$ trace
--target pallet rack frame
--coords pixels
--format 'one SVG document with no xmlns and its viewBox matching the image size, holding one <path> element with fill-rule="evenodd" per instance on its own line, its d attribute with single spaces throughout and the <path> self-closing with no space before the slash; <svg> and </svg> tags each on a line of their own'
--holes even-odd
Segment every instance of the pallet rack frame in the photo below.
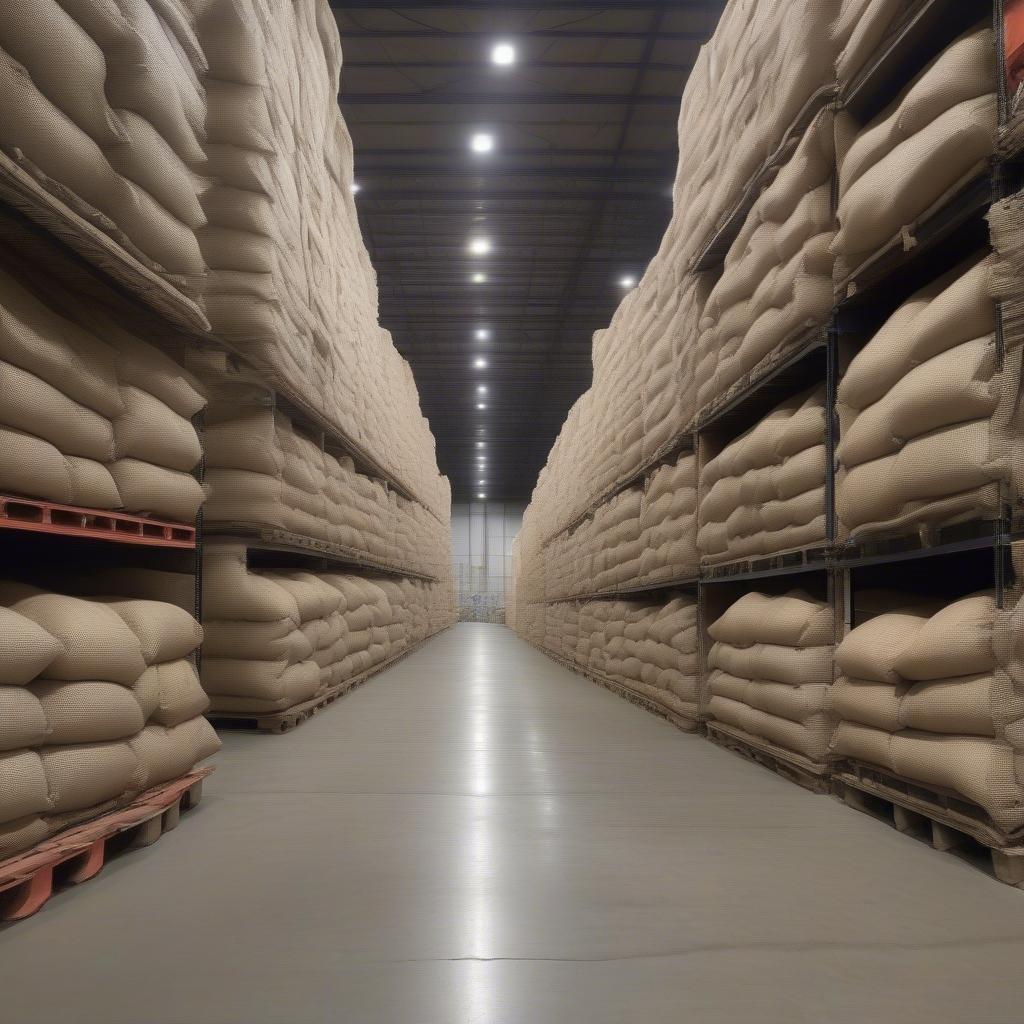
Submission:
<svg viewBox="0 0 1024 1024">
<path fill-rule="evenodd" d="M 702 565 L 694 581 L 698 595 L 700 691 L 706 707 L 711 604 L 721 603 L 723 588 L 762 583 L 775 587 L 816 578 L 834 611 L 837 641 L 851 628 L 858 573 L 894 567 L 932 571 L 950 558 L 970 559 L 977 579 L 989 581 L 1001 608 L 1012 582 L 1011 546 L 1024 541 L 1024 509 L 1020 495 L 1003 494 L 998 513 L 925 530 L 916 527 L 876 533 L 859 539 L 840 538 L 835 507 L 837 420 L 834 410 L 847 336 L 863 329 L 891 297 L 884 293 L 896 274 L 906 277 L 916 270 L 922 283 L 939 275 L 927 263 L 965 239 L 982 238 L 979 248 L 989 242 L 986 214 L 993 203 L 1022 187 L 1024 177 L 1024 0 L 971 0 L 917 0 L 871 60 L 836 100 L 866 120 L 880 109 L 932 54 L 991 11 L 1000 68 L 1006 53 L 1023 82 L 1012 96 L 1005 73 L 998 76 L 1001 132 L 1018 125 L 1020 142 L 1000 147 L 987 170 L 965 182 L 919 221 L 913 232 L 915 245 L 888 242 L 837 285 L 835 307 L 819 341 L 811 334 L 786 346 L 760 374 L 695 418 L 693 449 L 700 454 L 703 436 L 717 428 L 738 435 L 755 417 L 819 379 L 807 373 L 815 358 L 824 365 L 830 414 L 826 419 L 827 468 L 826 481 L 827 538 L 824 544 L 766 556 Z M 816 792 L 830 792 L 861 810 L 883 817 L 900 830 L 928 840 L 937 848 L 961 854 L 973 844 L 980 844 L 997 879 L 1024 887 L 1024 848 L 1019 837 L 1004 837 L 986 821 L 985 812 L 954 794 L 933 792 L 894 777 L 886 784 L 872 777 L 886 774 L 873 767 L 837 760 L 821 765 L 710 719 L 702 710 L 698 725 L 712 740 Z M 733 217 L 748 202 L 747 189 L 731 215 L 703 247 L 693 270 L 718 267 L 743 223 Z M 1001 320 L 997 317 L 996 348 L 1001 366 L 1005 351 Z M 543 652 L 586 676 L 587 671 L 540 646 Z M 592 600 L 614 595 L 594 592 L 570 600 Z M 656 594 L 659 588 L 640 586 L 628 592 Z M 757 182 L 762 188 L 770 181 L 763 168 Z"/>
</svg>

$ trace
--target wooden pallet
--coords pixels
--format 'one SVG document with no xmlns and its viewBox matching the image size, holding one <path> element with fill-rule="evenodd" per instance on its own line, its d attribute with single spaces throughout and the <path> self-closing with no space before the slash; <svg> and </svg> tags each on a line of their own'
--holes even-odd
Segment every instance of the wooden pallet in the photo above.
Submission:
<svg viewBox="0 0 1024 1024">
<path fill-rule="evenodd" d="M 0 922 L 13 922 L 30 916 L 42 908 L 57 889 L 79 884 L 96 876 L 111 857 L 121 852 L 151 845 L 165 833 L 176 827 L 183 812 L 200 804 L 204 779 L 215 769 L 211 767 L 192 772 L 178 780 L 148 790 L 127 806 L 101 815 L 81 825 L 68 829 L 24 852 L 0 862 Z"/>
<path fill-rule="evenodd" d="M 122 513 L 65 505 L 34 498 L 0 495 L 0 528 L 28 532 L 37 532 L 130 544 L 195 550 L 196 545 L 195 526 Z"/>
<path fill-rule="evenodd" d="M 823 794 L 831 792 L 830 775 L 830 766 L 817 763 L 799 754 L 787 750 L 769 741 L 716 721 L 707 721 L 706 726 L 708 738 L 718 745 L 751 761 L 769 769 L 781 777 L 815 793 Z"/>
<path fill-rule="evenodd" d="M 368 671 L 343 682 L 316 697 L 281 711 L 265 713 L 239 712 L 212 710 L 207 713 L 208 720 L 217 728 L 246 728 L 277 734 L 284 734 L 292 731 L 312 718 L 344 696 L 372 678 L 393 666 L 420 648 L 429 640 L 451 627 L 445 627 L 399 655 L 372 668 Z"/>
<path fill-rule="evenodd" d="M 908 781 L 876 768 L 856 762 L 843 761 L 835 771 L 832 783 L 832 793 L 847 805 L 891 825 L 898 831 L 931 845 L 934 849 L 954 854 L 989 873 L 1005 884 L 1024 888 L 1024 843 L 1021 836 L 1008 837 L 998 829 L 988 814 L 981 808 L 953 794 L 936 791 Z"/>
</svg>

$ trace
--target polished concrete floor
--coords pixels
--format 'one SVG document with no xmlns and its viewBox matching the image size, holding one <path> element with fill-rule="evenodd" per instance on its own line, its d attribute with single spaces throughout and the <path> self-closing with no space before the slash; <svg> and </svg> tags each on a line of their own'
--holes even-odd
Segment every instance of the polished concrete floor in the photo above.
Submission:
<svg viewBox="0 0 1024 1024">
<path fill-rule="evenodd" d="M 502 627 L 466 624 L 444 634 L 298 731 L 283 737 L 230 733 L 203 805 L 152 848 L 116 861 L 97 879 L 52 901 L 38 916 L 0 933 L 0 1022 L 14 1024 L 699 1024 L 703 1022 L 1020 1023 L 1024 1014 L 1024 895 L 825 797 L 811 795 L 622 701 L 549 661 Z"/>
</svg>

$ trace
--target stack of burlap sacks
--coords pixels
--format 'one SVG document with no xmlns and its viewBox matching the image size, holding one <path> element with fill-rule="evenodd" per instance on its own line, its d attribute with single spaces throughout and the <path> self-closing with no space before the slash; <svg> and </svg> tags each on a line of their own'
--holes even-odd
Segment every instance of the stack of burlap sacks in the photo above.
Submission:
<svg viewBox="0 0 1024 1024">
<path fill-rule="evenodd" d="M 799 590 L 778 596 L 749 592 L 737 600 L 707 629 L 714 643 L 708 654 L 708 717 L 756 740 L 765 741 L 821 765 L 827 760 L 832 731 L 831 694 L 833 677 L 834 617 L 831 605 Z"/>
<path fill-rule="evenodd" d="M 601 506 L 575 529 L 560 533 L 548 544 L 544 562 L 546 600 L 557 600 L 639 586 L 657 579 L 670 580 L 695 575 L 699 559 L 695 548 L 696 458 L 689 453 L 656 469 L 641 485 L 626 489 Z"/>
<path fill-rule="evenodd" d="M 18 273 L 16 253 L 0 254 L 0 493 L 104 510 L 121 510 L 192 524 L 203 500 L 202 487 L 192 474 L 203 453 L 192 419 L 206 404 L 199 385 L 172 360 L 125 328 L 110 314 L 72 295 L 56 292 L 38 275 Z"/>
<path fill-rule="evenodd" d="M 455 621 L 454 595 L 450 579 L 438 582 L 289 570 L 249 570 L 244 546 L 230 542 L 209 542 L 204 561 L 203 591 L 205 639 L 201 674 L 214 711 L 260 714 L 287 709 L 357 679 L 408 651 Z"/>
<path fill-rule="evenodd" d="M 411 370 L 378 322 L 377 288 L 352 202 L 352 144 L 336 103 L 342 51 L 329 5 L 315 0 L 25 0 L 0 9 L 0 177 L 33 217 L 172 319 L 153 331 L 180 350 L 184 338 L 160 288 L 179 295 L 196 330 L 205 324 L 245 358 L 243 380 L 253 372 L 335 431 L 330 450 L 353 449 L 360 463 L 396 481 L 412 501 L 356 470 L 354 460 L 327 454 L 273 412 L 238 417 L 211 409 L 211 520 L 255 522 L 337 545 L 378 567 L 439 577 L 438 582 L 281 572 L 282 584 L 261 581 L 275 593 L 275 622 L 244 615 L 245 585 L 234 594 L 244 614 L 214 616 L 205 682 L 221 707 L 277 711 L 382 664 L 453 621 L 448 482 L 438 474 L 433 437 L 421 412 Z M 154 602 L 93 603 L 49 596 L 43 628 L 32 634 L 21 590 L 13 589 L 10 645 L 0 725 L 4 766 L 0 771 L 0 856 L 188 770 L 217 745 L 201 714 L 208 702 L 186 657 L 200 642 L 188 613 Z M 193 472 L 203 454 L 193 419 L 206 405 L 205 387 L 140 337 L 144 328 L 83 295 L 71 295 L 9 252 L 0 260 L 0 493 L 193 523 L 205 495 Z M 100 572 L 114 593 L 153 594 L 192 608 L 194 576 L 123 569 Z M 227 587 L 215 549 L 207 571 L 212 595 Z M 48 656 L 29 657 L 37 640 Z M 81 567 L 66 568 L 68 588 Z"/>
<path fill-rule="evenodd" d="M 202 629 L 188 613 L 166 602 L 116 599 L 88 600 L 51 593 L 21 583 L 1 582 L 0 587 L 0 858 L 10 856 L 68 827 L 131 801 L 145 790 L 180 777 L 219 748 L 219 741 L 203 714 L 209 704 L 190 658 L 202 640 Z"/>
<path fill-rule="evenodd" d="M 915 223 L 983 171 L 996 150 L 998 109 L 996 91 L 995 40 L 988 20 L 962 36 L 930 62 L 885 110 L 864 126 L 843 110 L 836 117 L 836 128 L 839 199 L 837 214 L 839 229 L 832 247 L 837 259 L 836 278 L 840 283 L 883 246 L 899 242 L 911 247 Z"/>
<path fill-rule="evenodd" d="M 3 159 L 12 162 L 81 218 L 103 231 L 139 261 L 192 299 L 198 300 L 205 286 L 206 266 L 197 235 L 208 221 L 200 200 L 209 185 L 204 176 L 207 109 L 204 85 L 207 65 L 188 5 L 180 0 L 20 0 L 0 8 L 0 149 Z"/>
<path fill-rule="evenodd" d="M 767 363 L 827 321 L 833 306 L 833 257 L 829 249 L 835 233 L 832 192 L 835 163 L 834 114 L 826 109 L 815 118 L 793 154 L 754 205 L 725 259 L 723 271 L 705 303 L 695 353 L 698 412 L 713 407 L 735 388 L 764 372 Z"/>
<path fill-rule="evenodd" d="M 661 247 L 636 289 L 623 300 L 608 329 L 594 334 L 594 386 L 575 404 L 539 478 L 530 511 L 545 536 L 552 536 L 641 473 L 732 388 L 797 337 L 824 324 L 832 308 L 834 135 L 831 111 L 804 118 L 811 123 L 802 135 L 794 126 L 834 84 L 834 59 L 846 38 L 836 32 L 837 0 L 794 0 L 772 5 L 753 5 L 730 2 L 714 37 L 703 49 L 683 96 L 678 134 L 685 140 L 676 181 L 674 213 Z M 701 246 L 739 201 L 745 185 L 758 172 L 771 183 L 749 213 L 720 276 L 691 270 Z"/>
<path fill-rule="evenodd" d="M 286 416 L 269 408 L 249 404 L 215 401 L 208 408 L 205 420 L 206 483 L 211 496 L 204 508 L 204 524 L 209 530 L 249 525 L 282 530 L 346 549 L 363 559 L 385 568 L 438 577 L 450 567 L 450 518 L 441 521 L 424 507 L 393 492 L 381 481 L 358 473 L 351 458 L 332 455 L 298 432 Z"/>
<path fill-rule="evenodd" d="M 1021 655 L 1022 603 L 998 609 L 992 592 L 977 593 L 950 603 L 923 596 L 887 591 L 866 591 L 856 596 L 855 627 L 836 649 L 837 681 L 833 690 L 833 706 L 838 722 L 833 745 L 834 755 L 875 766 L 934 790 L 954 792 L 986 810 L 998 827 L 1008 834 L 1024 828 L 1024 734 L 1024 662 Z"/>
<path fill-rule="evenodd" d="M 210 68 L 206 81 L 208 173 L 214 185 L 202 198 L 208 224 L 198 235 L 209 272 L 204 305 L 214 331 L 244 353 L 252 363 L 306 401 L 438 516 L 446 515 L 450 501 L 446 483 L 437 472 L 434 439 L 420 409 L 412 371 L 378 323 L 378 284 L 359 230 L 352 193 L 353 157 L 351 141 L 337 102 L 342 57 L 336 24 L 327 3 L 307 0 L 282 5 L 272 0 L 188 0 Z"/>
<path fill-rule="evenodd" d="M 697 626 L 697 602 L 693 596 L 677 595 L 664 603 L 641 600 L 600 600 L 583 603 L 553 603 L 545 607 L 544 633 L 533 642 L 603 680 L 645 697 L 685 718 L 697 720 L 699 705 L 699 680 Z"/>
<path fill-rule="evenodd" d="M 917 292 L 900 307 L 857 355 L 839 385 L 838 404 L 841 438 L 838 448 L 837 515 L 847 533 L 856 537 L 907 525 L 944 524 L 998 512 L 1002 485 L 1020 478 L 1016 387 L 1012 386 L 1013 366 L 1019 367 L 1019 352 L 1008 352 L 1008 364 L 1001 368 L 996 337 L 997 316 L 991 281 L 994 258 L 980 254 Z"/>
<path fill-rule="evenodd" d="M 672 223 L 647 273 L 594 343 L 595 386 L 573 409 L 538 482 L 517 549 L 514 623 L 521 635 L 566 657 L 586 629 L 584 608 L 543 604 L 566 594 L 537 585 L 546 575 L 582 594 L 607 575 L 608 562 L 565 555 L 575 537 L 559 531 L 589 508 L 588 530 L 619 511 L 602 497 L 631 479 L 621 453 L 644 456 L 658 445 L 637 440 L 637 408 L 629 370 L 651 352 L 674 346 L 675 371 L 650 362 L 676 389 L 678 431 L 690 430 L 799 342 L 827 325 L 838 296 L 853 294 L 848 278 L 885 247 L 913 249 L 917 224 L 984 172 L 995 150 L 997 127 L 995 40 L 988 22 L 980 22 L 932 59 L 887 107 L 863 125 L 848 111 L 822 110 L 799 132 L 787 131 L 824 87 L 849 87 L 908 11 L 901 0 L 730 4 L 688 83 L 680 119 L 681 154 Z M 956 633 L 925 668 L 920 658 L 900 677 L 894 645 L 914 642 L 917 618 L 863 646 L 883 668 L 861 666 L 871 683 L 853 680 L 844 660 L 860 641 L 851 638 L 835 657 L 833 612 L 823 600 L 798 591 L 780 597 L 748 592 L 711 625 L 704 712 L 723 726 L 822 766 L 835 756 L 857 757 L 928 785 L 958 792 L 989 810 L 1002 827 L 1019 825 L 1015 743 L 1019 700 L 1007 633 L 1018 612 L 993 612 L 989 596 L 972 598 L 942 612 L 936 626 Z M 1020 294 L 1022 197 L 997 203 L 990 216 L 996 255 L 980 251 L 906 300 L 872 337 L 863 337 L 839 384 L 836 507 L 840 539 L 994 515 L 1021 491 L 1019 399 L 1024 312 Z M 784 402 L 739 438 L 702 433 L 697 545 L 705 565 L 810 548 L 827 542 L 826 392 L 822 385 Z M 697 271 L 698 257 L 750 184 L 752 205 L 719 271 Z M 998 638 L 975 660 L 957 660 L 960 626 L 963 614 L 985 622 Z M 612 531 L 614 559 L 631 566 L 637 554 Z M 902 613 L 930 622 L 936 606 Z M 661 342 L 642 334 L 641 323 L 663 333 Z M 925 633 L 920 643 L 938 643 L 939 632 Z M 994 299 L 1003 302 L 1000 331 Z M 847 674 L 833 693 L 834 673 Z"/>
<path fill-rule="evenodd" d="M 697 542 L 706 563 L 791 551 L 826 542 L 826 481 L 828 462 L 826 441 L 825 384 L 787 400 L 705 464 L 701 471 L 701 493 Z"/>
<path fill-rule="evenodd" d="M 102 231 L 128 255 L 200 307 L 216 334 L 237 349 L 274 384 L 299 397 L 440 519 L 447 515 L 451 493 L 437 470 L 433 436 L 421 412 L 411 370 L 378 322 L 377 283 L 358 226 L 352 191 L 353 148 L 337 102 L 341 49 L 334 17 L 323 0 L 302 0 L 282 5 L 271 0 L 25 0 L 0 10 L 0 159 L 30 177 L 56 207 Z"/>
</svg>

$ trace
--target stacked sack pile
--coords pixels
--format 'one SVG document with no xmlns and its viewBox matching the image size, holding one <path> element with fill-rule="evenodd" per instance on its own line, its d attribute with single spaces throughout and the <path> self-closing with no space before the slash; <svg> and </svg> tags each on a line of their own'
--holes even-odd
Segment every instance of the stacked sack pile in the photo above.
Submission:
<svg viewBox="0 0 1024 1024">
<path fill-rule="evenodd" d="M 361 235 L 354 203 L 352 143 L 337 104 L 341 52 L 336 23 L 326 3 L 301 0 L 283 6 L 270 0 L 194 0 L 196 33 L 207 54 L 207 156 L 212 187 L 202 197 L 208 223 L 198 234 L 209 272 L 204 305 L 214 331 L 242 353 L 268 386 L 279 388 L 345 441 L 324 446 L 281 413 L 240 402 L 219 386 L 233 383 L 211 361 L 202 372 L 218 396 L 209 414 L 206 527 L 226 536 L 243 527 L 280 530 L 332 548 L 348 562 L 396 573 L 395 580 L 335 573 L 248 573 L 241 544 L 208 548 L 204 561 L 205 621 L 210 630 L 202 678 L 217 711 L 259 714 L 284 710 L 359 678 L 455 620 L 450 548 L 450 487 L 438 471 L 433 437 L 422 415 L 411 370 L 378 322 L 377 282 Z M 419 583 L 410 574 L 437 581 Z"/>
<path fill-rule="evenodd" d="M 714 643 L 708 655 L 708 715 L 716 722 L 823 765 L 827 760 L 833 726 L 831 693 L 833 680 L 834 618 L 831 605 L 798 590 L 777 597 L 750 591 L 737 600 L 708 629 Z"/>
<path fill-rule="evenodd" d="M 615 592 L 659 580 L 681 579 L 696 574 L 699 557 L 696 550 L 696 457 L 690 452 L 656 469 L 641 486 L 626 489 L 596 509 L 594 515 L 572 530 L 560 533 L 548 544 L 543 562 L 546 600 L 565 600 L 594 593 Z"/>
<path fill-rule="evenodd" d="M 697 628 L 697 601 L 691 596 L 679 595 L 664 603 L 636 600 L 600 600 L 583 603 L 554 603 L 546 607 L 544 632 L 537 645 L 598 678 L 653 701 L 661 707 L 691 720 L 696 720 L 700 703 Z"/>
<path fill-rule="evenodd" d="M 723 272 L 709 295 L 701 317 L 701 332 L 695 351 L 698 412 L 707 410 L 727 396 L 731 389 L 764 371 L 766 363 L 786 351 L 788 343 L 800 341 L 811 329 L 824 327 L 833 307 L 833 259 L 830 248 L 835 233 L 832 193 L 835 159 L 833 111 L 825 109 L 815 118 L 795 151 L 756 202 L 725 259 Z"/>
<path fill-rule="evenodd" d="M 696 532 L 697 522 L 697 459 L 693 453 L 685 453 L 673 462 L 668 462 L 657 469 L 647 478 L 641 510 L 641 551 L 635 584 L 643 584 L 695 576 L 699 561 Z"/>
<path fill-rule="evenodd" d="M 683 144 L 674 191 L 674 213 L 659 250 L 636 289 L 623 300 L 608 329 L 594 334 L 592 388 L 573 407 L 540 476 L 524 521 L 518 571 L 530 581 L 517 589 L 515 619 L 523 636 L 543 636 L 545 612 L 535 603 L 676 578 L 696 566 L 697 508 L 692 458 L 676 459 L 674 469 L 657 465 L 693 431 L 698 415 L 795 338 L 825 323 L 832 308 L 834 132 L 831 111 L 818 112 L 835 88 L 834 61 L 854 26 L 836 26 L 840 0 L 790 0 L 776 4 L 751 4 L 730 2 L 711 41 L 704 47 L 684 92 L 678 128 Z M 800 533 L 824 535 L 823 496 L 801 479 L 801 490 L 772 495 L 781 515 L 774 533 L 788 544 L 801 544 Z M 757 178 L 759 193 L 720 274 L 696 270 L 701 249 L 739 203 L 748 183 Z M 735 494 L 722 508 L 716 541 L 706 532 L 707 552 L 720 559 L 747 542 L 753 553 L 771 545 L 767 524 L 748 523 L 730 543 L 724 524 L 745 502 Z M 810 462 L 820 455 L 813 439 L 791 454 Z M 819 497 L 821 508 L 805 518 L 794 506 L 798 497 L 808 504 Z M 635 533 L 634 489 L 644 486 L 639 533 Z M 546 568 L 550 586 L 538 596 L 536 563 Z M 779 467 L 770 462 L 755 467 L 767 481 Z M 592 521 L 568 536 L 564 531 L 588 513 Z M 606 519 L 614 522 L 608 540 L 597 528 Z"/>
<path fill-rule="evenodd" d="M 359 473 L 350 457 L 332 455 L 297 431 L 286 416 L 264 406 L 215 400 L 205 416 L 206 483 L 211 497 L 204 509 L 204 522 L 208 530 L 242 524 L 282 530 L 344 549 L 378 566 L 438 577 L 449 568 L 450 527 L 422 506 L 388 489 L 384 482 Z"/>
<path fill-rule="evenodd" d="M 206 403 L 198 383 L 168 357 L 124 327 L 110 314 L 74 295 L 59 293 L 15 269 L 16 253 L 0 258 L 0 492 L 90 508 L 146 514 L 181 523 L 193 523 L 203 499 L 202 487 L 192 474 L 203 453 L 192 419 Z"/>
<path fill-rule="evenodd" d="M 781 404 L 702 467 L 697 543 L 707 563 L 802 549 L 826 541 L 826 478 L 828 470 L 825 440 L 825 388 L 824 383 Z"/>
<path fill-rule="evenodd" d="M 184 0 L 116 0 L 35 0 L 3 4 L 0 12 L 0 162 L 6 172 L 12 165 L 56 206 L 74 214 L 188 298 L 198 302 L 205 285 L 206 266 L 196 233 L 207 223 L 201 200 L 208 186 L 205 171 L 206 104 L 203 83 L 207 65 Z"/>
<path fill-rule="evenodd" d="M 249 570 L 244 547 L 230 542 L 209 543 L 204 561 L 203 589 L 205 642 L 203 650 L 202 679 L 215 711 L 261 714 L 288 709 L 355 680 L 395 659 L 454 621 L 453 589 L 449 580 L 437 582 L 291 570 Z"/>
<path fill-rule="evenodd" d="M 903 303 L 853 360 L 838 389 L 841 440 L 838 447 L 837 516 L 848 535 L 859 536 L 908 524 L 942 525 L 1000 510 L 1003 485 L 1012 480 L 1019 491 L 1021 470 L 1013 439 L 1019 436 L 1013 366 L 1019 375 L 1019 348 L 1002 368 L 997 343 L 997 315 L 992 293 L 993 257 L 978 255 L 926 286 Z"/>
<path fill-rule="evenodd" d="M 0 859 L 35 844 L 62 829 L 131 801 L 145 790 L 183 776 L 219 748 L 219 741 L 203 715 L 208 703 L 190 658 L 202 640 L 202 629 L 186 611 L 164 602 L 120 599 L 84 600 L 43 591 L 22 583 L 0 582 L 0 799 Z"/>
<path fill-rule="evenodd" d="M 197 10 L 196 31 L 208 59 L 206 132 L 208 172 L 215 185 L 202 198 L 208 224 L 198 234 L 209 271 L 205 307 L 214 331 L 229 341 L 269 378 L 301 398 L 440 518 L 447 516 L 450 502 L 447 483 L 437 472 L 434 439 L 420 409 L 411 370 L 379 323 L 376 278 L 361 236 L 352 193 L 353 147 L 337 102 L 342 49 L 329 5 L 313 0 L 282 5 L 271 0 L 191 0 Z"/>
<path fill-rule="evenodd" d="M 547 598 L 551 600 L 585 594 L 589 585 L 595 593 L 631 580 L 638 570 L 642 546 L 640 525 L 643 487 L 633 487 L 622 492 L 598 508 L 592 518 L 586 520 L 573 530 L 558 535 L 549 546 L 545 565 Z"/>
<path fill-rule="evenodd" d="M 987 811 L 999 828 L 1010 834 L 1024 827 L 1024 744 L 1020 729 L 1024 713 L 1024 677 L 1021 666 L 1022 604 L 999 610 L 991 593 L 974 594 L 954 602 L 894 592 L 877 591 L 858 594 L 857 625 L 835 650 L 839 677 L 833 691 L 833 708 L 839 720 L 833 743 L 834 755 L 878 767 L 933 789 L 956 793 Z"/>
<path fill-rule="evenodd" d="M 833 243 L 837 280 L 843 281 L 876 251 L 890 243 L 913 244 L 913 226 L 932 209 L 985 170 L 996 149 L 998 112 L 993 31 L 986 22 L 961 36 L 926 66 L 889 106 L 864 126 L 845 111 L 837 115 L 836 123 L 839 199 L 837 214 L 839 229 Z"/>
<path fill-rule="evenodd" d="M 835 57 L 839 43 L 833 32 L 838 0 L 789 0 L 774 4 L 734 2 L 728 3 L 712 39 L 702 48 L 683 95 L 678 134 L 687 144 L 682 146 L 675 187 L 675 216 L 670 233 L 682 265 L 687 265 L 734 206 L 750 180 L 785 157 L 791 131 L 804 111 L 833 86 Z"/>
</svg>

